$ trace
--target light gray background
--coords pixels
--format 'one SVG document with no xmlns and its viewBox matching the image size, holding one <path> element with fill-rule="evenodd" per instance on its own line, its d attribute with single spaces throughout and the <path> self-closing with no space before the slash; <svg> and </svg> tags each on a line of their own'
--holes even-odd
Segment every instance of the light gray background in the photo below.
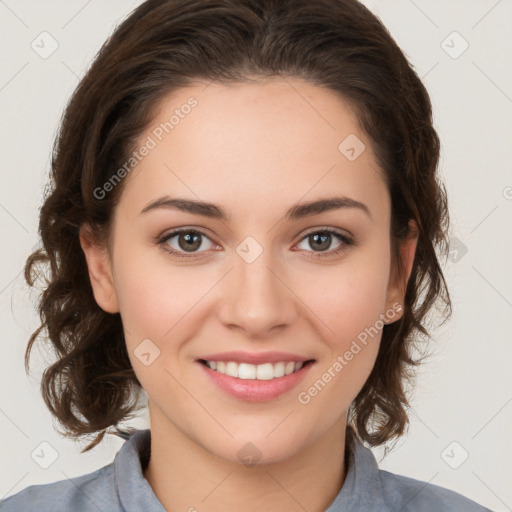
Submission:
<svg viewBox="0 0 512 512">
<path fill-rule="evenodd" d="M 383 448 L 373 450 L 384 469 L 453 489 L 496 511 L 512 511 L 512 384 L 512 290 L 510 217 L 512 206 L 512 126 L 511 0 L 365 0 L 365 4 L 382 19 L 426 84 L 434 105 L 436 126 L 442 141 L 441 170 L 447 184 L 452 221 L 453 253 L 444 267 L 454 305 L 454 315 L 450 323 L 436 331 L 432 356 L 419 371 L 411 412 L 411 428 L 382 462 Z M 63 107 L 96 53 L 117 24 L 140 2 L 122 0 L 56 1 L 0 0 L 0 110 L 1 114 L 0 207 L 1 245 L 0 294 L 1 349 L 0 360 L 0 409 L 1 449 L 0 498 L 13 494 L 32 484 L 43 484 L 87 473 L 111 462 L 123 441 L 110 437 L 90 453 L 80 454 L 81 445 L 57 435 L 39 392 L 40 374 L 51 356 L 36 348 L 31 377 L 26 377 L 22 361 L 28 337 L 39 324 L 34 307 L 38 296 L 25 287 L 22 270 L 26 257 L 38 241 L 38 213 L 49 167 L 51 148 Z M 33 41 L 41 47 L 41 32 L 46 31 L 59 43 L 55 53 L 43 59 L 30 47 Z M 49 443 L 58 456 L 48 469 L 41 468 L 30 455 L 44 453 L 49 464 L 52 451 L 41 442 Z M 142 429 L 149 426 L 145 415 L 133 423 Z M 459 57 L 465 41 L 470 45 Z"/>
</svg>

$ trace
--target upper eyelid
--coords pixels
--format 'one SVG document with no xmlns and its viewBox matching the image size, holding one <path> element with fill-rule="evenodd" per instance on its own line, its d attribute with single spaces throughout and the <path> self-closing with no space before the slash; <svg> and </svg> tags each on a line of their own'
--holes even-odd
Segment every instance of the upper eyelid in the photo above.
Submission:
<svg viewBox="0 0 512 512">
<path fill-rule="evenodd" d="M 343 232 L 342 228 L 337 228 L 326 226 L 319 226 L 321 227 L 310 228 L 306 230 L 301 239 L 313 233 L 315 233 L 325 231 L 332 232 L 341 236 L 352 237 L 352 235 L 347 232 Z"/>
</svg>

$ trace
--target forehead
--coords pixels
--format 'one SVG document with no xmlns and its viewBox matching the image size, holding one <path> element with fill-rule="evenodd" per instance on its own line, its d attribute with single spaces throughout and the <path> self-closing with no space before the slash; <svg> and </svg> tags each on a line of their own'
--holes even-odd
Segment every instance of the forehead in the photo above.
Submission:
<svg viewBox="0 0 512 512">
<path fill-rule="evenodd" d="M 341 194 L 363 202 L 380 203 L 385 208 L 385 188 L 382 171 L 378 168 L 370 142 L 360 127 L 356 116 L 348 104 L 332 91 L 297 78 L 276 78 L 226 85 L 216 82 L 194 84 L 175 91 L 161 102 L 154 120 L 139 138 L 139 147 L 151 139 L 153 147 L 130 174 L 124 195 L 129 202 L 143 207 L 147 202 L 164 193 L 224 204 L 228 211 L 249 206 L 261 210 L 263 199 L 268 207 L 278 202 L 284 208 L 299 201 Z M 357 159 L 345 150 L 355 147 Z"/>
</svg>

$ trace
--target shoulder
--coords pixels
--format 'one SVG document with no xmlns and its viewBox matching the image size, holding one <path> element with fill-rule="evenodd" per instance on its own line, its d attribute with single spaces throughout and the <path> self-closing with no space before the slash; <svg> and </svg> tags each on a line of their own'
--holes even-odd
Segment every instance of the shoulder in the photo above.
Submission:
<svg viewBox="0 0 512 512">
<path fill-rule="evenodd" d="M 493 512 L 487 508 L 454 491 L 426 482 L 399 475 L 383 470 L 379 470 L 380 482 L 381 482 L 384 499 L 392 509 L 404 512 L 430 512 L 433 510 L 440 512 Z"/>
<path fill-rule="evenodd" d="M 369 512 L 492 512 L 491 510 L 456 492 L 433 484 L 386 471 L 379 468 L 373 451 L 352 435 L 347 443 L 348 449 L 346 454 L 348 467 L 347 475 L 342 489 L 328 512 L 335 512 L 349 510 L 363 510 Z"/>
<path fill-rule="evenodd" d="M 43 485 L 32 485 L 0 502 L 0 512 L 28 511 L 55 512 L 75 510 L 97 512 L 101 510 L 108 510 L 114 512 L 121 509 L 115 506 L 118 502 L 115 481 L 114 463 L 88 474 Z"/>
<path fill-rule="evenodd" d="M 143 475 L 143 469 L 149 460 L 151 436 L 150 429 L 133 432 L 126 437 L 126 441 L 116 455 L 113 462 L 88 474 L 43 485 L 33 485 L 0 502 L 0 512 L 67 512 L 71 511 L 90 512 L 121 512 L 128 508 L 135 510 L 156 510 L 166 512 Z"/>
</svg>

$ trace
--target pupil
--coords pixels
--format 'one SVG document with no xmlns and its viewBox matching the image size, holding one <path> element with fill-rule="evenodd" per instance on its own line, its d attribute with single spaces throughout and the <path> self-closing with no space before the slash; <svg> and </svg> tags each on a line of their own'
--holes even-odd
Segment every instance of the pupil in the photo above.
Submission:
<svg viewBox="0 0 512 512">
<path fill-rule="evenodd" d="M 189 251 L 199 248 L 201 244 L 199 240 L 199 235 L 195 233 L 193 234 L 188 233 L 186 234 L 181 234 L 179 237 L 179 242 L 180 248 Z M 183 239 L 185 240 L 185 243 L 182 243 Z"/>
<path fill-rule="evenodd" d="M 322 242 L 324 243 L 324 247 L 318 247 L 323 250 L 324 250 L 329 248 L 330 242 L 330 234 L 324 234 L 326 233 L 322 234 L 318 234 L 312 235 L 312 237 L 315 241 L 315 243 L 319 241 L 318 240 L 320 237 L 322 240 L 320 243 L 321 246 Z M 328 242 L 325 246 L 325 241 L 328 240 Z"/>
</svg>

